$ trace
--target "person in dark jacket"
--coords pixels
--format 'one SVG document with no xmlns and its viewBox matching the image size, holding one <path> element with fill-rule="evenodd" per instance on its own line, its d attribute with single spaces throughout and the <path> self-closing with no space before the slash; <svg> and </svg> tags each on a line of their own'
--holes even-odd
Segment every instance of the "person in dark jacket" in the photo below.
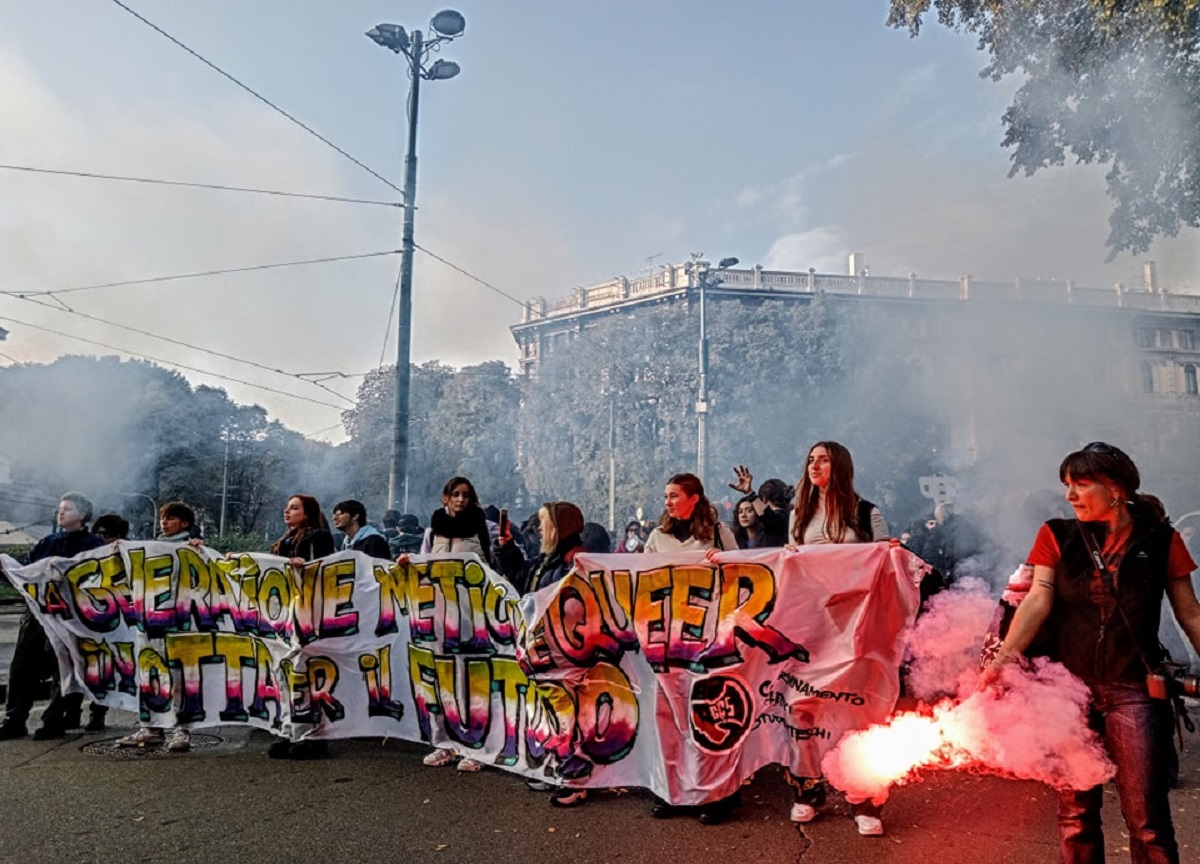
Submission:
<svg viewBox="0 0 1200 864">
<path fill-rule="evenodd" d="M 351 550 L 361 552 L 375 558 L 391 560 L 390 546 L 386 538 L 375 528 L 367 523 L 367 514 L 365 506 L 357 500 L 349 499 L 335 505 L 332 512 L 334 525 L 344 535 L 341 545 L 341 550 Z"/>
<path fill-rule="evenodd" d="M 581 537 L 586 524 L 581 510 L 574 503 L 559 501 L 545 503 L 538 512 L 541 529 L 541 552 L 534 560 L 525 562 L 509 530 L 500 536 L 498 555 L 505 576 L 525 593 L 547 588 L 559 582 L 571 572 L 576 554 L 586 551 Z M 528 785 L 533 791 L 551 791 L 550 804 L 559 807 L 574 806 L 586 800 L 587 790 L 561 786 L 538 780 L 529 780 Z M 607 545 L 608 536 L 603 527 L 597 525 L 604 537 Z"/>
<path fill-rule="evenodd" d="M 300 566 L 310 561 L 333 554 L 334 544 L 326 519 L 317 500 L 311 496 L 298 494 L 289 497 L 282 518 L 288 530 L 270 547 L 271 553 L 288 558 L 293 565 Z"/>
<path fill-rule="evenodd" d="M 325 517 L 317 500 L 313 496 L 297 494 L 288 499 L 283 515 L 283 519 L 288 531 L 274 542 L 270 551 L 274 554 L 288 558 L 292 565 L 299 567 L 310 561 L 333 554 L 334 542 Z M 321 758 L 329 753 L 325 741 L 304 741 L 292 742 L 281 739 L 274 742 L 268 749 L 269 758 L 303 760 Z"/>
<path fill-rule="evenodd" d="M 1058 472 L 1075 519 L 1050 519 L 1039 531 L 1026 563 L 1033 567 L 1032 585 L 1016 610 L 1002 644 L 982 676 L 986 685 L 1000 676 L 1005 665 L 1019 658 L 1039 636 L 1049 655 L 1086 684 L 1090 692 L 1089 724 L 1100 736 L 1117 769 L 1114 783 L 1128 832 L 1127 841 L 1132 861 L 1176 864 L 1180 861 L 1169 800 L 1173 723 L 1172 704 L 1165 677 L 1153 678 L 1162 659 L 1157 631 L 1164 595 L 1191 645 L 1200 651 L 1200 607 L 1190 577 L 1196 565 L 1178 533 L 1165 520 L 1161 506 L 1139 491 L 1140 473 L 1126 453 L 1105 442 L 1094 442 L 1065 457 Z M 1059 861 L 1072 864 L 1104 860 L 1105 848 L 1100 816 L 1105 790 L 1099 784 L 1091 789 L 1058 791 Z M 1041 626 L 1050 620 L 1052 625 L 1045 633 Z"/>
<path fill-rule="evenodd" d="M 498 554 L 502 574 L 522 593 L 528 593 L 555 584 L 568 574 L 573 564 L 574 556 L 585 549 L 581 537 L 585 524 L 582 513 L 577 506 L 569 502 L 547 502 L 538 512 L 541 525 L 541 552 L 534 560 L 526 561 L 510 532 L 501 537 Z"/>
<path fill-rule="evenodd" d="M 730 488 L 742 493 L 744 501 L 753 507 L 757 516 L 757 538 L 752 546 L 741 546 L 742 538 L 738 538 L 739 548 L 783 547 L 788 541 L 787 537 L 793 488 L 780 479 L 772 478 L 763 483 L 756 494 L 753 490 L 753 477 L 747 466 L 739 465 L 734 469 L 737 482 L 728 484 Z"/>
<path fill-rule="evenodd" d="M 48 677 L 54 681 L 50 703 L 42 714 L 42 724 L 32 737 L 41 740 L 63 737 L 70 721 L 77 727 L 80 701 L 62 695 L 59 686 L 57 662 L 43 628 L 30 610 L 26 609 L 23 614 L 10 667 L 4 721 L 0 725 L 0 740 L 20 738 L 27 734 L 27 722 L 40 682 Z M 56 513 L 57 531 L 39 541 L 27 555 L 24 563 L 29 564 L 51 557 L 71 558 L 82 552 L 104 546 L 105 540 L 87 529 L 93 514 L 93 505 L 85 495 L 68 491 L 60 500 Z M 66 716 L 73 709 L 74 717 Z"/>
<path fill-rule="evenodd" d="M 418 517 L 412 513 L 398 516 L 396 523 L 396 534 L 394 538 L 389 537 L 389 547 L 393 558 L 405 553 L 412 554 L 419 553 L 423 542 L 424 532 L 420 525 Z"/>
</svg>

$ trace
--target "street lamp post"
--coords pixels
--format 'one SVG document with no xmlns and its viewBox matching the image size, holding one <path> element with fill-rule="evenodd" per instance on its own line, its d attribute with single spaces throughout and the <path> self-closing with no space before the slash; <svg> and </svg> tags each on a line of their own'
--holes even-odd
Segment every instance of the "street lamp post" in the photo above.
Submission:
<svg viewBox="0 0 1200 864">
<path fill-rule="evenodd" d="M 691 287 L 697 287 L 699 295 L 699 383 L 695 408 L 697 416 L 697 474 L 703 486 L 707 481 L 708 454 L 707 416 L 709 409 L 708 376 L 709 362 L 706 315 L 706 290 L 721 283 L 720 272 L 738 264 L 738 258 L 730 257 L 721 259 L 714 271 L 707 261 L 702 260 L 702 253 L 692 253 L 691 260 L 685 269 L 692 281 Z"/>
<path fill-rule="evenodd" d="M 412 293 L 413 229 L 416 187 L 416 142 L 420 84 L 422 78 L 429 80 L 447 80 L 459 74 L 460 68 L 455 62 L 439 59 L 426 66 L 426 60 L 431 52 L 437 50 L 442 42 L 453 40 L 465 31 L 465 18 L 454 10 L 443 10 L 430 19 L 431 38 L 427 40 L 419 29 L 408 34 L 403 27 L 393 24 L 379 24 L 365 34 L 379 45 L 406 57 L 411 81 L 407 109 L 407 146 L 405 158 L 404 203 L 401 270 L 399 283 L 395 408 L 388 492 L 388 508 L 398 507 L 407 496 L 407 462 L 409 435 L 409 401 Z"/>
</svg>

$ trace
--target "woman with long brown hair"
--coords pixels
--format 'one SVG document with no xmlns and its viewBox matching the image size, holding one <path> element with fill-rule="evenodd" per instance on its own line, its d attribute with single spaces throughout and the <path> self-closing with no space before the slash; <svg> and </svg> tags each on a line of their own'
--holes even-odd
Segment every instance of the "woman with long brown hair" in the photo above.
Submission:
<svg viewBox="0 0 1200 864">
<path fill-rule="evenodd" d="M 712 549 L 732 551 L 738 548 L 736 540 L 729 528 L 719 521 L 716 509 L 705 495 L 702 483 L 696 475 L 689 473 L 679 473 L 669 478 L 664 491 L 664 510 L 657 527 L 650 533 L 645 546 L 646 553 L 681 551 L 703 551 Z"/>
<path fill-rule="evenodd" d="M 316 498 L 308 495 L 296 494 L 288 499 L 283 515 L 283 520 L 287 529 L 271 546 L 270 553 L 289 558 L 291 563 L 298 566 L 321 557 L 334 554 L 334 542 L 325 517 Z"/>
<path fill-rule="evenodd" d="M 847 448 L 835 441 L 819 441 L 811 447 L 807 456 L 804 474 L 800 480 L 789 532 L 792 548 L 805 545 L 869 542 L 889 539 L 888 526 L 878 508 L 858 494 L 854 486 L 854 462 Z M 789 774 L 788 778 L 797 791 L 789 816 L 793 822 L 805 823 L 814 819 L 826 796 L 824 782 L 821 778 L 798 778 Z M 868 800 L 850 803 L 859 833 L 866 836 L 882 835 L 881 805 Z"/>
<path fill-rule="evenodd" d="M 335 553 L 334 542 L 325 517 L 316 498 L 308 495 L 296 494 L 288 498 L 283 514 L 283 520 L 287 529 L 271 546 L 271 553 L 287 558 L 292 565 L 299 567 L 310 561 Z M 305 740 L 294 742 L 281 739 L 274 742 L 268 749 L 268 757 L 276 759 L 304 760 L 322 758 L 328 754 L 326 742 Z"/>
<path fill-rule="evenodd" d="M 844 446 L 834 441 L 819 441 L 810 448 L 803 475 L 799 482 L 789 533 L 792 543 L 796 546 L 829 543 L 865 542 L 888 539 L 889 531 L 887 524 L 877 507 L 859 496 L 854 487 L 854 469 L 852 457 Z"/>
<path fill-rule="evenodd" d="M 719 551 L 736 551 L 738 547 L 732 531 L 719 520 L 716 509 L 705 495 L 702 483 L 696 475 L 689 473 L 679 473 L 669 478 L 664 491 L 664 511 L 657 526 L 651 532 L 646 542 L 645 550 L 647 554 L 682 551 L 705 551 L 710 557 Z M 740 790 L 727 798 L 703 804 L 697 811 L 701 824 L 717 824 L 730 818 L 741 802 Z M 688 808 L 680 808 L 661 800 L 656 800 L 650 812 L 656 818 L 666 818 Z"/>
</svg>

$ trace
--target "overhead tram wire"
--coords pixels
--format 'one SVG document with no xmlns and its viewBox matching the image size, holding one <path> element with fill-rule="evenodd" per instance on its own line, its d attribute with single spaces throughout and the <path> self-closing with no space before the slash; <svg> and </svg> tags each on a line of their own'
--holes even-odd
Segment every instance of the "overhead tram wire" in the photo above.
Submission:
<svg viewBox="0 0 1200 864">
<path fill-rule="evenodd" d="M 5 164 L 0 164 L 0 170 L 81 178 L 198 189 L 204 190 L 238 192 L 333 202 L 402 208 L 403 202 L 384 201 L 317 194 L 203 183 L 121 175 L 113 175 L 57 169 L 51 169 Z"/>
<path fill-rule="evenodd" d="M 358 166 L 403 196 L 403 190 L 391 181 L 289 113 L 164 30 L 119 0 L 112 0 L 113 3 L 236 85 Z"/>
<path fill-rule="evenodd" d="M 186 364 L 157 357 L 140 352 L 57 330 L 41 325 L 19 320 L 5 315 L 5 320 L 24 327 L 49 333 L 79 342 L 93 345 L 122 353 L 134 357 L 159 363 L 169 367 L 190 371 L 207 376 L 235 383 L 340 411 L 346 410 L 343 406 L 296 394 Z"/>
<path fill-rule="evenodd" d="M 403 267 L 403 258 L 401 261 L 401 267 L 397 274 L 387 321 L 387 326 L 385 330 L 385 337 L 383 341 L 378 368 L 383 368 L 389 338 L 392 331 L 392 323 L 394 319 L 397 304 L 399 296 Z"/>
<path fill-rule="evenodd" d="M 87 320 L 124 330 L 139 335 L 160 340 L 171 344 L 256 368 L 265 371 L 296 379 L 318 387 L 353 404 L 353 400 L 325 386 L 319 381 L 309 378 L 313 373 L 295 373 L 190 343 L 83 312 L 64 305 L 54 305 L 32 297 L 14 297 L 51 310 L 80 317 Z M 352 378 L 360 375 L 338 372 L 321 374 L 329 377 Z"/>
<path fill-rule="evenodd" d="M 48 296 L 109 288 L 151 284 L 179 280 L 258 271 L 287 267 L 304 266 L 353 260 L 359 260 L 400 254 L 400 250 L 387 250 L 377 252 L 284 262 L 172 275 L 59 289 L 35 291 L 20 291 L 6 290 L 0 291 L 0 295 L 23 297 Z"/>
<path fill-rule="evenodd" d="M 510 294 L 439 255 L 419 245 L 414 243 L 414 247 L 429 256 L 484 287 L 524 308 L 527 304 Z M 575 337 L 590 344 L 597 349 L 607 352 L 607 346 L 587 335 L 582 328 L 575 333 Z M 634 374 L 632 370 L 625 367 L 623 363 L 613 359 L 614 365 L 624 374 L 630 377 Z"/>
</svg>

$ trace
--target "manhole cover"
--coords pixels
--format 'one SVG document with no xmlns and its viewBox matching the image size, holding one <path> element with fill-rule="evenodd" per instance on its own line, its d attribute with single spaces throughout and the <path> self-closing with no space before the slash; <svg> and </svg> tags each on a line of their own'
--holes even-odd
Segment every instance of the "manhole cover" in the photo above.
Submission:
<svg viewBox="0 0 1200 864">
<path fill-rule="evenodd" d="M 83 746 L 80 751 L 88 755 L 122 759 L 144 759 L 182 756 L 185 753 L 173 753 L 167 749 L 165 739 L 161 745 L 150 747 L 118 747 L 117 738 L 90 743 Z M 191 751 L 212 748 L 225 742 L 221 737 L 193 732 L 191 736 Z"/>
</svg>

